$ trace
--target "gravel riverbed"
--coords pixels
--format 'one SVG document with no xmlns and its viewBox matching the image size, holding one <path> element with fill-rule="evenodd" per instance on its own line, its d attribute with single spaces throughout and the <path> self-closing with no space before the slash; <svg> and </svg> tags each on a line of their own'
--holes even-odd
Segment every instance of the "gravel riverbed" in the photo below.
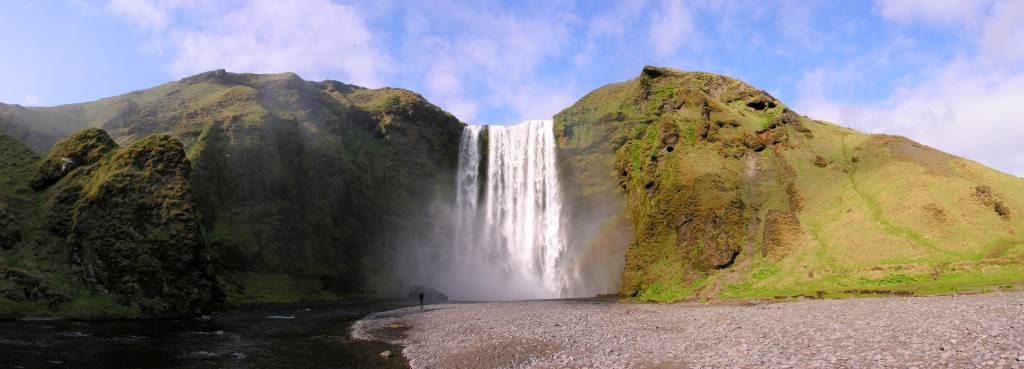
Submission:
<svg viewBox="0 0 1024 369">
<path fill-rule="evenodd" d="M 1024 291 L 975 295 L 817 300 L 777 303 L 735 303 L 728 305 L 673 304 L 624 304 L 607 301 L 563 300 L 429 305 L 424 311 L 416 307 L 373 314 L 356 323 L 351 334 L 356 338 L 383 340 L 404 346 L 404 353 L 413 368 L 680 368 L 703 367 L 843 368 L 916 367 L 997 367 L 1024 368 Z"/>
</svg>

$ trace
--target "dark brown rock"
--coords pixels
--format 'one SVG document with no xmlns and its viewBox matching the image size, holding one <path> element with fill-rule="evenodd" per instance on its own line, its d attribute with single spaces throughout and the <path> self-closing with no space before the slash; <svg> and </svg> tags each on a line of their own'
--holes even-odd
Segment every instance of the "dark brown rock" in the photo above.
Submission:
<svg viewBox="0 0 1024 369">
<path fill-rule="evenodd" d="M 816 156 L 814 163 L 815 166 L 823 168 L 828 166 L 830 163 L 828 160 L 820 156 Z"/>
<path fill-rule="evenodd" d="M 990 186 L 981 185 L 975 187 L 975 197 L 983 206 L 991 208 L 998 215 L 1005 220 L 1010 220 L 1010 210 L 1000 198 L 995 194 Z"/>
<path fill-rule="evenodd" d="M 1010 209 L 1001 201 L 998 200 L 994 202 L 994 211 L 1001 217 L 1005 220 L 1008 220 L 1010 217 Z"/>
<path fill-rule="evenodd" d="M 764 150 L 766 146 L 759 137 L 752 135 L 747 135 L 744 139 L 744 144 L 747 148 L 757 152 Z"/>
</svg>

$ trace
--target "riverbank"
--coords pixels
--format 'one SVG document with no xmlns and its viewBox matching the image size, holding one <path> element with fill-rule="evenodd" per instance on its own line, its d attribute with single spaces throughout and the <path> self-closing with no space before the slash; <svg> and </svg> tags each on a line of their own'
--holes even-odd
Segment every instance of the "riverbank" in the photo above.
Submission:
<svg viewBox="0 0 1024 369">
<path fill-rule="evenodd" d="M 353 323 L 367 314 L 407 306 L 403 301 L 353 301 L 349 302 L 272 305 L 235 309 L 196 319 L 88 321 L 46 320 L 0 321 L 0 368 L 50 368 L 103 369 L 117 368 L 162 369 L 277 368 L 345 368 L 403 369 L 408 367 L 400 353 L 400 347 L 382 342 L 354 340 L 348 334 Z M 397 354 L 385 360 L 378 354 L 383 351 L 392 351 Z"/>
<path fill-rule="evenodd" d="M 812 300 L 785 303 L 713 305 L 685 304 L 621 304 L 605 301 L 583 301 L 563 300 L 433 305 L 424 310 L 414 307 L 372 314 L 354 324 L 352 336 L 359 339 L 376 339 L 402 345 L 412 368 L 676 368 L 699 367 L 1024 367 L 1024 292 L 969 295 Z"/>
</svg>

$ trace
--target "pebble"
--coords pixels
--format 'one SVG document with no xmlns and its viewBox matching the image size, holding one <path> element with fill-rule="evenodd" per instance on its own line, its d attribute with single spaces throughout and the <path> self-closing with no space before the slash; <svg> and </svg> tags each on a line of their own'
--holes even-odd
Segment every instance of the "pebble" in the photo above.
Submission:
<svg viewBox="0 0 1024 369">
<path fill-rule="evenodd" d="M 404 337 L 389 341 L 406 347 L 403 351 L 412 368 L 459 367 L 454 360 L 471 356 L 475 367 L 544 368 L 745 367 L 972 367 L 983 366 L 1024 367 L 1024 334 L 1020 328 L 1023 324 L 1024 291 L 973 295 L 829 300 L 816 300 L 752 305 L 654 304 L 630 304 L 595 301 L 559 300 L 437 305 L 435 310 L 401 309 L 371 315 L 356 323 L 352 331 L 353 338 L 388 340 L 373 334 L 375 328 L 396 324 L 412 327 Z"/>
</svg>

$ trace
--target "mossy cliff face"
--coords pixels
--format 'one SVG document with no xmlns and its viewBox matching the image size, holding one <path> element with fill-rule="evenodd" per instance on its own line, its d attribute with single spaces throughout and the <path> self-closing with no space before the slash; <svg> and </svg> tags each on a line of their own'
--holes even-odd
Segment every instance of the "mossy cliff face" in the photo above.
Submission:
<svg viewBox="0 0 1024 369">
<path fill-rule="evenodd" d="M 597 90 L 556 116 L 556 132 L 568 160 L 583 168 L 572 181 L 596 197 L 619 191 L 625 195 L 623 211 L 632 232 L 619 291 L 626 296 L 652 296 L 667 290 L 684 288 L 715 270 L 730 267 L 740 252 L 753 246 L 757 212 L 767 201 L 752 194 L 755 182 L 745 169 L 771 142 L 764 137 L 774 135 L 783 137 L 798 133 L 795 124 L 778 122 L 773 128 L 762 127 L 762 121 L 774 122 L 786 108 L 765 93 L 728 78 L 702 73 L 683 73 L 648 67 L 639 78 Z M 774 205 L 789 208 L 789 202 L 783 199 Z M 747 104 L 757 105 L 761 109 L 748 108 Z"/>
<path fill-rule="evenodd" d="M 308 82 L 293 74 L 261 75 L 212 71 L 153 88 L 92 102 L 49 108 L 24 108 L 7 105 L 0 124 L 31 131 L 56 131 L 68 136 L 85 127 L 104 128 L 117 143 L 129 145 L 154 134 L 165 134 L 181 141 L 192 167 L 190 182 L 203 234 L 224 271 L 220 280 L 232 304 L 328 299 L 361 291 L 366 286 L 368 273 L 379 268 L 377 253 L 413 237 L 417 230 L 428 229 L 435 215 L 432 203 L 451 197 L 462 123 L 416 94 L 403 89 L 367 89 L 334 81 Z M 45 162 L 61 164 L 68 155 L 56 153 Z M 48 225 L 66 229 L 68 220 L 49 219 Z M 65 171 L 53 170 L 42 178 L 58 177 Z"/>
<path fill-rule="evenodd" d="M 1024 197 L 1024 183 L 1013 177 L 898 137 L 867 135 L 799 115 L 768 94 L 735 79 L 712 74 L 646 67 L 639 78 L 599 88 L 554 117 L 567 186 L 577 208 L 606 208 L 607 199 L 620 196 L 618 212 L 604 211 L 605 226 L 589 247 L 608 251 L 627 244 L 619 294 L 641 300 L 668 301 L 692 297 L 761 297 L 903 291 L 918 292 L 957 290 L 1024 281 L 1022 223 L 1007 215 Z M 628 241 L 610 241 L 620 224 L 627 224 L 632 236 Z M 949 240 L 955 231 L 973 235 Z M 969 273 L 983 269 L 993 273 L 982 276 Z"/>
<path fill-rule="evenodd" d="M 39 190 L 44 189 L 54 184 L 75 168 L 94 164 L 117 146 L 107 133 L 102 130 L 93 128 L 75 134 L 51 148 L 47 155 L 39 165 L 37 171 L 30 184 L 33 189 Z"/>
<path fill-rule="evenodd" d="M 5 249 L 10 249 L 12 248 L 21 241 L 21 231 L 15 217 L 5 201 L 0 201 L 0 248 Z"/>
<path fill-rule="evenodd" d="M 192 142 L 190 153 L 195 165 L 194 183 L 205 230 L 229 271 L 240 273 L 279 273 L 298 280 L 309 280 L 336 294 L 360 292 L 367 282 L 368 272 L 376 267 L 369 255 L 396 245 L 405 230 L 422 229 L 431 221 L 430 204 L 450 196 L 462 123 L 412 92 L 398 89 L 370 90 L 331 81 L 316 84 L 289 75 L 252 77 L 224 94 L 232 94 L 207 122 L 197 124 L 196 130 L 177 133 L 186 142 Z M 229 282 L 229 293 L 245 301 L 254 288 L 263 288 L 245 280 L 245 276 Z M 250 109 L 250 113 L 226 114 L 226 112 Z"/>
<path fill-rule="evenodd" d="M 146 316 L 189 316 L 208 311 L 223 300 L 222 294 L 215 282 L 211 253 L 202 236 L 189 181 L 191 166 L 179 141 L 167 136 L 155 135 L 124 148 L 104 145 L 106 154 L 82 161 L 48 191 L 47 216 L 51 231 L 64 239 L 70 263 L 87 286 L 110 296 L 120 304 L 138 308 Z M 94 141 L 113 143 L 104 131 L 90 130 L 58 144 L 38 169 L 44 175 L 53 172 L 49 160 L 55 157 L 89 158 L 95 151 Z M 82 151 L 67 151 L 68 147 L 79 147 Z"/>
</svg>

